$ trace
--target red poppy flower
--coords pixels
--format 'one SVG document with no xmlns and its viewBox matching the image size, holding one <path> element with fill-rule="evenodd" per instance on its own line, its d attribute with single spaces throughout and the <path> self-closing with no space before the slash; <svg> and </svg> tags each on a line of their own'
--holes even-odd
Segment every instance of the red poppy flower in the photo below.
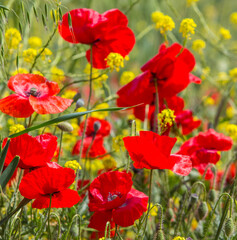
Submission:
<svg viewBox="0 0 237 240">
<path fill-rule="evenodd" d="M 94 158 L 98 156 L 104 155 L 106 152 L 106 150 L 103 145 L 103 137 L 99 136 L 95 136 L 94 138 L 92 137 L 85 137 L 83 143 L 82 158 L 88 157 L 90 158 Z M 81 140 L 79 140 L 75 145 L 73 148 L 72 153 L 72 155 L 78 155 L 80 152 Z M 88 156 L 86 156 L 87 152 L 90 147 L 89 153 L 88 151 Z"/>
<path fill-rule="evenodd" d="M 72 101 L 71 99 L 67 99 L 55 96 L 60 90 L 56 82 L 51 82 L 42 76 L 33 74 L 17 74 L 9 79 L 8 84 L 8 88 L 16 93 L 0 100 L 0 111 L 11 116 L 19 118 L 26 118 L 32 115 L 34 111 L 40 114 L 50 114 L 59 113 L 63 111 L 71 105 Z"/>
<path fill-rule="evenodd" d="M 136 136 L 128 137 L 123 138 L 125 147 L 127 150 L 131 158 L 134 162 L 134 168 L 161 169 L 169 169 L 176 173 L 180 175 L 188 175 L 192 168 L 192 163 L 189 156 L 184 157 L 181 155 L 171 154 L 171 151 L 177 139 L 175 138 L 171 138 L 167 136 L 161 136 L 153 132 L 149 131 L 141 131 L 140 136 Z"/>
<path fill-rule="evenodd" d="M 99 118 L 89 117 L 87 121 L 86 133 L 85 131 L 86 136 L 93 136 L 95 133 L 94 124 L 98 124 L 99 125 L 99 129 L 96 133 L 97 137 L 99 135 L 103 137 L 107 136 L 109 135 L 111 130 L 111 126 L 109 122 L 105 120 L 97 119 Z M 83 135 L 82 134 L 84 128 L 84 125 L 85 121 L 83 121 L 80 125 L 79 135 Z"/>
<path fill-rule="evenodd" d="M 19 186 L 19 190 L 22 196 L 28 199 L 35 199 L 32 205 L 33 208 L 41 209 L 49 207 L 50 201 L 50 194 L 51 196 L 51 208 L 69 208 L 73 206 L 79 202 L 80 198 L 77 192 L 68 188 L 74 181 L 76 176 L 75 171 L 69 168 L 64 168 L 56 163 L 47 163 L 46 167 L 39 168 L 27 174 L 23 177 Z"/>
<path fill-rule="evenodd" d="M 207 130 L 209 131 L 199 133 L 196 137 L 191 138 L 183 144 L 178 152 L 178 154 L 180 154 L 189 155 L 193 164 L 193 167 L 197 168 L 200 173 L 203 174 L 208 164 L 211 163 L 216 164 L 219 160 L 221 155 L 217 152 L 220 151 L 227 151 L 231 149 L 233 142 L 231 138 L 224 135 L 225 134 L 218 133 L 214 130 L 212 129 Z"/>
<path fill-rule="evenodd" d="M 89 227 L 96 229 L 101 232 L 105 231 L 106 222 L 111 220 L 112 227 L 115 223 L 123 227 L 127 227 L 133 225 L 135 220 L 140 218 L 147 209 L 148 197 L 143 193 L 131 188 L 133 183 L 130 174 L 123 172 L 114 171 L 112 172 L 106 172 L 99 176 L 91 183 L 89 191 L 89 210 L 95 212 L 91 218 L 90 221 Z"/>
<path fill-rule="evenodd" d="M 62 19 L 62 22 L 59 22 L 58 29 L 61 36 L 67 41 L 75 44 L 80 43 L 85 44 L 92 45 L 92 50 L 93 60 L 92 58 L 93 67 L 98 68 L 106 68 L 107 66 L 105 59 L 111 52 L 118 53 L 124 57 L 129 54 L 133 47 L 135 43 L 135 37 L 132 31 L 127 27 L 128 23 L 127 17 L 123 13 L 117 9 L 113 9 L 101 14 L 91 9 L 81 8 L 83 9 L 75 9 L 70 11 L 71 21 L 72 26 L 70 28 L 68 21 L 68 13 L 65 14 Z M 90 49 L 86 53 L 87 60 L 90 62 Z"/>
<path fill-rule="evenodd" d="M 6 157 L 4 165 L 8 166 L 14 157 L 17 155 L 21 158 L 20 159 L 18 166 L 23 169 L 33 168 L 38 167 L 45 166 L 47 162 L 49 162 L 53 157 L 55 151 L 57 147 L 57 137 L 53 135 L 49 134 L 45 134 L 37 136 L 38 137 L 33 137 L 27 134 L 24 134 L 17 137 L 11 139 L 8 151 Z M 7 137 L 3 141 L 2 147 L 4 147 L 7 141 Z"/>
<path fill-rule="evenodd" d="M 194 57 L 190 51 L 185 48 L 181 53 L 182 46 L 176 43 L 167 48 L 163 43 L 161 46 L 158 54 L 146 63 L 141 69 L 144 72 L 141 74 L 132 81 L 120 89 L 117 93 L 119 97 L 117 100 L 117 106 L 124 107 L 131 106 L 142 103 L 147 104 L 151 104 L 154 100 L 155 86 L 154 81 L 157 81 L 159 96 L 161 99 L 173 96 L 185 89 L 189 84 L 191 82 L 200 83 L 199 79 L 190 73 L 194 67 L 195 63 Z"/>
</svg>

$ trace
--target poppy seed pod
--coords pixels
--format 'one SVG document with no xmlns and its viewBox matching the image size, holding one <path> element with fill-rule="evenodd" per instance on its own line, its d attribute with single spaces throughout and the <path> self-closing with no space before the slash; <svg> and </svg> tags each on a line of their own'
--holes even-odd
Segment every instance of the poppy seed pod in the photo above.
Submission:
<svg viewBox="0 0 237 240">
<path fill-rule="evenodd" d="M 228 218 L 225 223 L 224 229 L 227 237 L 231 236 L 234 230 L 234 223 L 232 218 Z"/>
<path fill-rule="evenodd" d="M 101 125 L 102 124 L 98 121 L 95 121 L 97 122 L 94 122 L 93 128 L 94 128 L 95 133 L 100 129 Z"/>
<path fill-rule="evenodd" d="M 83 99 L 79 98 L 76 102 L 76 106 L 75 110 L 82 107 L 83 105 L 84 107 L 84 103 L 85 104 Z"/>
<path fill-rule="evenodd" d="M 73 128 L 71 124 L 67 122 L 62 122 L 58 124 L 57 127 L 61 130 L 65 132 L 72 132 L 73 130 Z"/>
<path fill-rule="evenodd" d="M 202 220 L 207 216 L 208 212 L 208 207 L 206 201 L 202 201 L 204 202 L 201 202 L 198 208 L 198 214 L 199 220 Z"/>
</svg>

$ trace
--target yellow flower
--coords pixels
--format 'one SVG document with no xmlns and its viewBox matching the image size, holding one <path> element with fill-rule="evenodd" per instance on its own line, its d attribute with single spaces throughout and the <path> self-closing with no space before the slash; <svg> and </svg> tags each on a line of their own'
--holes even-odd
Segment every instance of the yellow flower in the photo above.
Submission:
<svg viewBox="0 0 237 240">
<path fill-rule="evenodd" d="M 235 113 L 235 111 L 233 107 L 232 106 L 228 106 L 230 107 L 227 107 L 226 112 L 226 116 L 230 119 L 234 117 Z"/>
<path fill-rule="evenodd" d="M 116 167 L 117 165 L 116 161 L 115 160 L 112 156 L 108 155 L 109 156 L 105 156 L 102 160 L 104 167 L 104 168 L 108 170 L 108 169 L 112 169 Z"/>
<path fill-rule="evenodd" d="M 33 36 L 35 37 L 30 37 L 28 40 L 28 42 L 31 48 L 38 48 L 42 46 L 42 40 L 38 37 L 37 37 Z"/>
<path fill-rule="evenodd" d="M 80 161 L 82 162 L 82 166 L 85 166 L 86 170 L 92 169 L 90 170 L 93 172 L 97 172 L 99 170 L 103 169 L 103 166 L 104 168 L 102 161 L 100 159 L 85 161 L 87 160 L 83 159 Z"/>
<path fill-rule="evenodd" d="M 51 80 L 56 82 L 58 83 L 62 83 L 62 80 L 63 82 L 65 78 L 64 74 L 65 74 L 63 70 L 58 68 L 55 66 L 50 69 L 51 73 Z"/>
<path fill-rule="evenodd" d="M 102 88 L 103 87 L 103 83 L 105 83 L 108 78 L 108 75 L 106 74 L 102 74 L 99 78 L 99 73 L 97 77 L 94 81 L 93 79 L 93 88 L 94 90 L 98 90 Z"/>
<path fill-rule="evenodd" d="M 52 51 L 50 49 L 46 48 L 45 48 L 43 52 L 41 53 L 41 57 L 43 61 L 47 60 L 50 64 L 51 60 L 51 59 L 48 57 L 52 55 Z M 40 52 L 44 49 L 40 49 L 39 52 Z"/>
<path fill-rule="evenodd" d="M 33 74 L 36 74 L 42 76 L 44 75 L 39 71 L 35 70 L 34 69 Z"/>
<path fill-rule="evenodd" d="M 63 93 L 65 94 L 62 94 L 61 98 L 62 96 L 62 98 L 73 99 L 74 97 L 77 93 L 77 91 L 75 90 L 69 90 L 71 89 L 67 90 Z"/>
<path fill-rule="evenodd" d="M 68 168 L 70 168 L 74 170 L 80 170 L 81 168 L 80 164 L 75 160 L 70 160 L 72 161 L 67 161 L 64 166 Z"/>
<path fill-rule="evenodd" d="M 217 76 L 217 81 L 221 82 L 219 83 L 225 85 L 230 79 L 229 75 L 225 72 L 219 72 Z"/>
<path fill-rule="evenodd" d="M 155 23 L 159 22 L 164 16 L 164 14 L 162 12 L 156 11 L 152 13 L 151 16 L 152 21 Z"/>
<path fill-rule="evenodd" d="M 237 125 L 233 124 L 227 124 L 226 129 L 227 134 L 233 139 L 236 140 L 237 136 Z"/>
<path fill-rule="evenodd" d="M 185 238 L 183 237 L 178 236 L 173 239 L 174 240 L 185 240 Z"/>
<path fill-rule="evenodd" d="M 206 67 L 202 69 L 202 72 L 201 79 L 204 80 L 207 78 L 210 72 L 210 68 L 208 67 Z"/>
<path fill-rule="evenodd" d="M 168 127 L 170 127 L 174 124 L 176 116 L 174 115 L 174 111 L 170 109 L 166 109 L 162 110 L 162 112 L 158 114 L 159 124 L 161 128 L 162 133 L 163 132 L 166 131 Z"/>
<path fill-rule="evenodd" d="M 33 63 L 37 54 L 37 50 L 32 48 L 29 48 L 23 51 L 23 57 L 24 61 L 29 63 Z"/>
<path fill-rule="evenodd" d="M 193 40 L 192 48 L 193 50 L 199 53 L 202 53 L 202 51 L 206 46 L 205 40 L 204 42 L 202 39 L 198 39 L 194 41 Z"/>
<path fill-rule="evenodd" d="M 200 1 L 198 0 L 187 0 L 187 5 L 190 6 L 194 3 Z"/>
<path fill-rule="evenodd" d="M 230 38 L 232 37 L 229 30 L 223 27 L 221 27 L 219 31 L 219 33 L 224 40 L 232 39 Z"/>
<path fill-rule="evenodd" d="M 133 72 L 129 71 L 124 71 L 121 76 L 120 79 L 120 83 L 121 85 L 125 85 L 132 81 L 135 77 L 135 74 Z"/>
<path fill-rule="evenodd" d="M 19 124 L 15 124 L 15 125 L 10 126 L 9 130 L 10 134 L 11 135 L 19 132 L 25 130 L 25 127 L 23 125 Z"/>
<path fill-rule="evenodd" d="M 124 145 L 123 138 L 126 136 L 122 135 L 119 135 L 117 136 L 112 139 L 112 148 L 116 151 L 121 151 L 119 150 L 125 151 L 125 147 Z"/>
<path fill-rule="evenodd" d="M 122 69 L 124 66 L 124 60 L 128 61 L 129 59 L 129 57 L 128 56 L 124 57 L 121 54 L 117 53 L 111 52 L 105 59 L 106 62 L 108 67 L 109 67 L 112 73 L 113 70 L 117 70 L 115 71 L 119 72 L 121 66 Z"/>
<path fill-rule="evenodd" d="M 204 104 L 207 106 L 214 105 L 215 104 L 215 100 L 213 98 L 209 97 L 207 97 L 206 99 L 205 97 Z"/>
<path fill-rule="evenodd" d="M 157 216 L 158 212 L 158 208 L 155 204 L 154 206 L 151 202 L 150 209 L 151 209 L 149 214 L 151 214 L 149 215 L 154 217 Z"/>
<path fill-rule="evenodd" d="M 91 116 L 99 119 L 104 119 L 109 115 L 108 112 L 109 111 L 104 111 L 102 112 L 93 112 L 92 111 Z M 109 108 L 109 104 L 107 103 L 102 103 L 98 105 L 92 110 L 100 109 Z"/>
<path fill-rule="evenodd" d="M 237 12 L 233 12 L 230 16 L 230 22 L 235 25 L 237 25 Z"/>
<path fill-rule="evenodd" d="M 237 68 L 234 68 L 230 70 L 229 73 L 229 74 L 232 79 L 232 80 L 236 81 L 237 79 Z"/>
<path fill-rule="evenodd" d="M 92 78 L 94 78 L 98 77 L 99 73 L 99 70 L 95 68 L 92 68 Z M 85 68 L 84 71 L 84 73 L 88 74 L 88 80 L 89 78 L 89 77 L 91 65 L 88 63 Z"/>
<path fill-rule="evenodd" d="M 11 72 L 11 75 L 14 76 L 18 74 L 24 74 L 28 73 L 27 69 L 23 68 L 19 68 L 17 69 L 13 72 Z"/>
<path fill-rule="evenodd" d="M 5 36 L 5 38 L 7 46 L 10 49 L 17 49 L 19 45 L 19 44 L 21 41 L 22 40 L 20 32 L 15 28 L 10 28 L 6 31 Z"/>
<path fill-rule="evenodd" d="M 185 39 L 186 38 L 189 39 L 191 35 L 195 33 L 195 29 L 197 26 L 193 19 L 191 18 L 186 18 L 184 19 L 183 19 L 180 25 L 179 33 L 180 31 Z"/>
</svg>

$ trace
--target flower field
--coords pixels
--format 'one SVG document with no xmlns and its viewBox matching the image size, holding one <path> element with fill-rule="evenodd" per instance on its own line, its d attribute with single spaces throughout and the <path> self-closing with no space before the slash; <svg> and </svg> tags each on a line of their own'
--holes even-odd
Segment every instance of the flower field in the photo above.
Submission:
<svg viewBox="0 0 237 240">
<path fill-rule="evenodd" d="M 1 0 L 0 5 L 0 202 L 0 240 L 16 239 L 83 240 L 89 239 L 110 240 L 237 240 L 237 154 L 236 150 L 237 130 L 237 2 L 233 0 L 147 0 L 96 1 L 92 0 L 35 0 Z"/>
</svg>

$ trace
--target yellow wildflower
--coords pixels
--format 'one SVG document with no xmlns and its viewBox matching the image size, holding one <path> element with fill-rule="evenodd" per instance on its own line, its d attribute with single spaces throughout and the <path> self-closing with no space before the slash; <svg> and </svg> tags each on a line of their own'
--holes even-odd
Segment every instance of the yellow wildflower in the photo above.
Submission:
<svg viewBox="0 0 237 240">
<path fill-rule="evenodd" d="M 109 67 L 112 73 L 113 70 L 117 70 L 115 71 L 119 72 L 121 66 L 122 69 L 124 66 L 124 60 L 128 61 L 129 59 L 129 57 L 128 56 L 124 57 L 121 54 L 117 53 L 111 52 L 105 59 L 106 62 L 108 67 Z"/>
<path fill-rule="evenodd" d="M 112 156 L 108 155 L 109 156 L 105 156 L 102 160 L 104 167 L 104 168 L 108 170 L 108 169 L 112 169 L 116 167 L 117 165 L 116 161 L 115 160 Z"/>
<path fill-rule="evenodd" d="M 204 42 L 202 39 L 198 39 L 194 41 L 193 40 L 192 48 L 193 50 L 199 53 L 202 53 L 202 51 L 206 46 L 205 40 Z"/>
<path fill-rule="evenodd" d="M 19 124 L 15 124 L 11 126 L 10 126 L 9 130 L 10 134 L 11 135 L 22 131 L 26 129 L 25 128 L 23 125 Z"/>
<path fill-rule="evenodd" d="M 65 74 L 63 70 L 58 68 L 55 66 L 50 69 L 51 73 L 51 80 L 56 82 L 59 83 L 63 83 L 61 82 L 65 80 L 65 78 L 64 74 Z"/>
<path fill-rule="evenodd" d="M 215 104 L 215 100 L 213 98 L 209 97 L 207 97 L 206 99 L 205 97 L 204 104 L 207 106 L 214 105 Z"/>
<path fill-rule="evenodd" d="M 154 23 L 157 23 L 161 21 L 162 18 L 163 20 L 164 14 L 162 12 L 156 11 L 151 14 L 151 18 Z"/>
<path fill-rule="evenodd" d="M 11 75 L 14 76 L 18 74 L 24 74 L 28 73 L 27 69 L 23 68 L 19 68 L 17 69 L 13 72 L 11 72 Z"/>
<path fill-rule="evenodd" d="M 36 74 L 42 76 L 44 75 L 39 71 L 35 70 L 34 69 L 33 74 Z"/>
<path fill-rule="evenodd" d="M 106 74 L 102 74 L 99 78 L 99 73 L 97 77 L 94 81 L 93 79 L 93 88 L 94 90 L 98 90 L 102 88 L 103 87 L 103 83 L 105 83 L 108 78 L 108 75 Z"/>
<path fill-rule="evenodd" d="M 222 39 L 226 40 L 231 39 L 232 36 L 231 35 L 229 30 L 223 27 L 221 27 L 219 31 L 220 36 L 221 34 Z"/>
<path fill-rule="evenodd" d="M 218 80 L 221 84 L 225 85 L 229 80 L 229 75 L 225 72 L 219 72 L 217 76 L 217 82 Z"/>
<path fill-rule="evenodd" d="M 196 2 L 200 1 L 198 0 L 187 0 L 187 5 L 190 6 Z"/>
<path fill-rule="evenodd" d="M 235 25 L 237 25 L 237 12 L 233 12 L 230 16 L 230 22 Z"/>
<path fill-rule="evenodd" d="M 230 119 L 234 117 L 235 113 L 235 111 L 233 107 L 232 106 L 228 106 L 230 107 L 227 107 L 226 112 L 226 116 Z"/>
<path fill-rule="evenodd" d="M 100 111 L 102 112 L 93 112 L 92 111 L 91 116 L 99 119 L 104 119 L 109 115 L 108 111 L 102 111 L 104 112 Z M 107 103 L 100 103 L 102 104 L 98 104 L 93 110 L 108 108 L 109 108 L 109 104 Z"/>
<path fill-rule="evenodd" d="M 47 60 L 50 64 L 51 60 L 51 59 L 48 57 L 52 55 L 52 51 L 50 49 L 46 48 L 45 48 L 43 52 L 41 53 L 41 57 L 43 61 Z M 44 49 L 40 49 L 39 52 L 40 52 Z"/>
<path fill-rule="evenodd" d="M 202 69 L 202 72 L 201 79 L 204 80 L 208 77 L 210 72 L 210 68 L 208 67 L 206 67 Z"/>
<path fill-rule="evenodd" d="M 19 44 L 21 41 L 22 40 L 20 32 L 15 28 L 9 28 L 5 33 L 5 38 L 7 46 L 10 49 L 17 49 L 19 45 Z"/>
<path fill-rule="evenodd" d="M 154 217 L 157 216 L 158 212 L 158 208 L 155 204 L 154 206 L 151 202 L 150 209 L 151 209 L 149 214 L 151 214 L 149 215 Z"/>
<path fill-rule="evenodd" d="M 37 50 L 32 48 L 29 48 L 23 51 L 23 57 L 24 61 L 29 63 L 33 63 L 37 54 Z"/>
<path fill-rule="evenodd" d="M 195 33 L 195 29 L 197 26 L 193 19 L 191 18 L 186 18 L 184 19 L 183 19 L 180 25 L 179 33 L 180 32 L 181 32 L 184 38 L 190 39 L 191 34 L 194 34 Z"/>
<path fill-rule="evenodd" d="M 102 161 L 99 159 L 87 161 L 84 159 L 82 159 L 81 162 L 82 162 L 82 166 L 85 166 L 86 170 L 91 170 L 93 172 L 98 172 L 98 170 L 100 170 L 104 168 Z"/>
<path fill-rule="evenodd" d="M 70 168 L 74 170 L 80 170 L 81 168 L 80 164 L 75 160 L 70 160 L 72 161 L 67 161 L 64 166 L 68 168 Z"/>
<path fill-rule="evenodd" d="M 121 85 L 125 85 L 132 81 L 135 77 L 135 74 L 133 72 L 129 71 L 124 71 L 121 76 L 120 79 L 120 83 Z"/>
<path fill-rule="evenodd" d="M 31 48 L 38 48 L 42 46 L 42 41 L 39 37 L 33 36 L 34 37 L 30 37 L 28 40 L 28 42 Z"/>
<path fill-rule="evenodd" d="M 233 139 L 236 139 L 237 137 L 237 125 L 233 124 L 227 124 L 226 129 L 227 134 Z"/>
<path fill-rule="evenodd" d="M 77 92 L 78 91 L 69 89 L 65 91 L 63 95 L 62 93 L 62 97 L 61 95 L 62 98 L 73 99 L 74 97 L 77 93 Z"/>
<path fill-rule="evenodd" d="M 92 68 L 92 78 L 94 78 L 98 77 L 99 73 L 99 70 L 95 68 Z M 88 80 L 89 78 L 91 65 L 88 63 L 85 68 L 84 71 L 84 73 L 88 74 Z"/>
<path fill-rule="evenodd" d="M 230 78 L 231 77 L 233 81 L 236 81 L 237 79 L 237 68 L 234 68 L 230 70 L 229 73 Z"/>
<path fill-rule="evenodd" d="M 163 34 L 167 32 L 168 31 L 173 31 L 171 30 L 175 28 L 175 24 L 171 17 L 167 15 L 163 15 L 165 16 L 163 17 L 161 22 L 158 24 L 156 24 L 156 29 L 160 29 L 160 33 Z"/>
<path fill-rule="evenodd" d="M 175 117 L 174 112 L 174 111 L 170 109 L 165 109 L 161 111 L 162 112 L 158 114 L 159 126 L 160 124 L 161 130 L 162 132 L 166 131 L 168 127 L 170 127 L 174 124 L 175 120 L 176 115 Z"/>
<path fill-rule="evenodd" d="M 125 151 L 125 147 L 124 145 L 123 138 L 126 136 L 122 135 L 118 135 L 115 137 L 113 137 L 112 142 L 112 148 L 116 151 L 121 151 L 119 150 Z"/>
<path fill-rule="evenodd" d="M 174 240 L 185 240 L 185 238 L 183 237 L 178 236 L 173 239 Z"/>
</svg>

